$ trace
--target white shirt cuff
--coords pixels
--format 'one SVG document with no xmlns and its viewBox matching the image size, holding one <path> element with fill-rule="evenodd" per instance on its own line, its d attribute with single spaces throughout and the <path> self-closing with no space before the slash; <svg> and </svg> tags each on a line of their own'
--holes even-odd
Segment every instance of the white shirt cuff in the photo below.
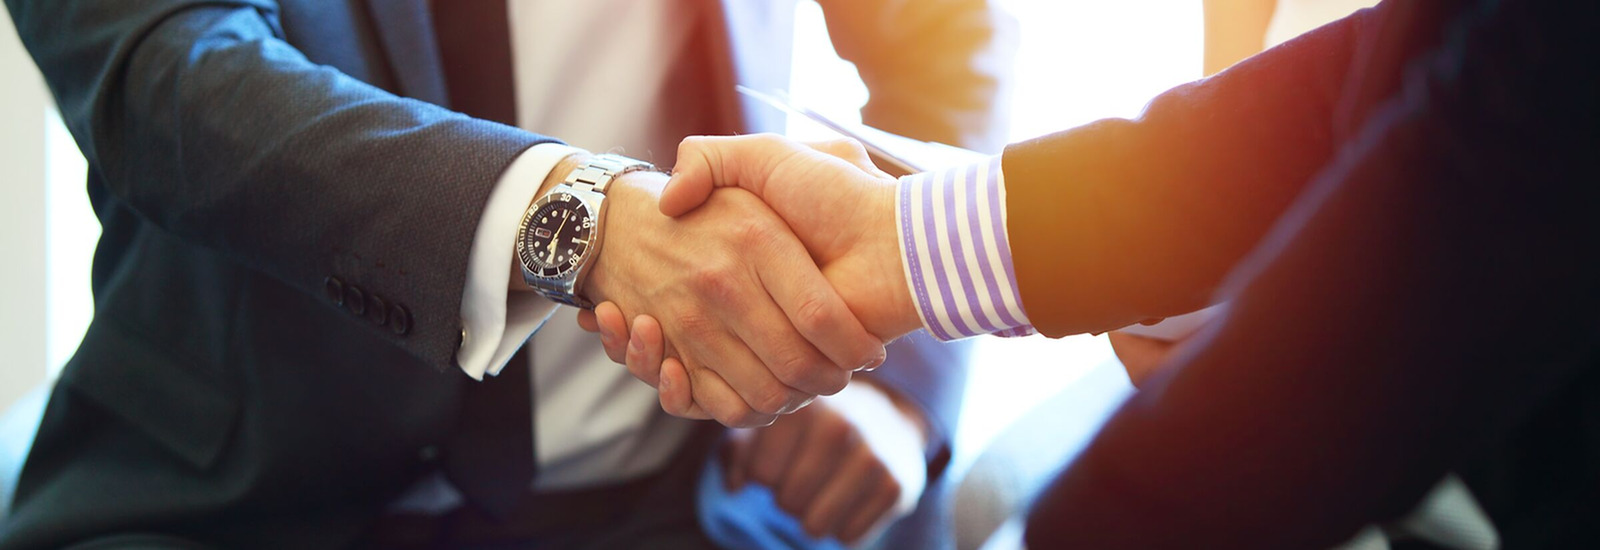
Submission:
<svg viewBox="0 0 1600 550">
<path fill-rule="evenodd" d="M 507 279 L 512 263 L 516 232 L 522 216 L 547 177 L 560 161 L 583 150 L 560 144 L 547 143 L 534 146 L 514 160 L 492 190 L 476 231 L 469 257 L 466 286 L 462 299 L 461 311 L 463 326 L 462 344 L 457 354 L 458 365 L 470 377 L 481 380 L 484 374 L 497 375 L 513 355 L 556 309 L 557 304 L 531 292 L 510 293 Z"/>
</svg>

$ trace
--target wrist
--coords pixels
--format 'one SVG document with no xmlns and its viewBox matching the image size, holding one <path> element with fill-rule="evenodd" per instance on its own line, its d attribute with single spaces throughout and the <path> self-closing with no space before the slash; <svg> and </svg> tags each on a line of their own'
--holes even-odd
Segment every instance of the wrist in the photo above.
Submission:
<svg viewBox="0 0 1600 550">
<path fill-rule="evenodd" d="M 869 221 L 865 225 L 866 233 L 860 240 L 871 247 L 865 254 L 875 266 L 872 279 L 878 282 L 875 292 L 881 301 L 882 311 L 865 312 L 876 318 L 869 325 L 878 335 L 887 341 L 920 329 L 924 327 L 915 307 L 914 296 L 905 273 L 905 256 L 898 230 L 897 206 L 898 182 L 893 179 L 883 179 L 868 187 L 870 195 L 864 203 L 870 207 Z"/>
<path fill-rule="evenodd" d="M 656 206 L 667 179 L 664 174 L 652 171 L 640 171 L 623 174 L 612 183 L 607 194 L 607 211 L 600 229 L 607 244 L 594 259 L 595 264 L 580 290 L 585 298 L 595 303 L 614 300 L 617 296 L 618 285 L 627 284 L 623 272 L 625 263 L 615 251 L 632 249 L 636 238 L 648 227 L 655 225 L 666 218 L 658 212 Z M 612 231 L 620 228 L 627 228 L 622 231 Z"/>
<path fill-rule="evenodd" d="M 593 156 L 587 153 L 579 152 L 568 155 L 556 163 L 548 173 L 535 193 L 528 199 L 530 205 L 539 198 L 547 194 L 563 181 L 584 162 Z M 532 288 L 528 286 L 523 275 L 523 268 L 518 258 L 513 254 L 510 268 L 509 289 L 514 292 L 531 292 Z"/>
</svg>

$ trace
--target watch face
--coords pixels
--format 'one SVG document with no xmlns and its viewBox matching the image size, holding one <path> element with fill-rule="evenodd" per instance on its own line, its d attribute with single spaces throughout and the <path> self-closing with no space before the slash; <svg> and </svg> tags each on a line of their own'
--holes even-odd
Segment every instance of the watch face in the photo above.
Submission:
<svg viewBox="0 0 1600 550">
<path fill-rule="evenodd" d="M 517 253 L 524 266 L 539 277 L 550 279 L 566 278 L 582 264 L 594 233 L 595 219 L 587 204 L 571 194 L 557 193 L 551 195 L 533 210 L 525 224 L 526 230 L 517 244 Z"/>
</svg>

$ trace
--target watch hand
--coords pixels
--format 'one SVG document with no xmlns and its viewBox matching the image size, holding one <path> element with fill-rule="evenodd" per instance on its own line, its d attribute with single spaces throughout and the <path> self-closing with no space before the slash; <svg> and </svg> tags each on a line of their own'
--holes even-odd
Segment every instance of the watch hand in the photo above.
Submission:
<svg viewBox="0 0 1600 550">
<path fill-rule="evenodd" d="M 553 263 L 559 236 L 560 236 L 568 218 L 565 214 L 562 219 L 562 222 L 554 234 L 552 235 L 550 243 L 547 249 L 549 253 L 547 263 Z"/>
</svg>

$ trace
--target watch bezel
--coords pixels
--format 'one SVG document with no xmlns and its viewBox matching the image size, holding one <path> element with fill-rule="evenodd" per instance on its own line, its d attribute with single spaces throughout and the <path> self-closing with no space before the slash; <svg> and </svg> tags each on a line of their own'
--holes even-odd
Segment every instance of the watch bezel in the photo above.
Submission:
<svg viewBox="0 0 1600 550">
<path fill-rule="evenodd" d="M 592 262 L 592 257 L 598 250 L 602 233 L 599 229 L 601 209 L 597 207 L 598 200 L 579 190 L 557 188 L 539 198 L 525 211 L 517 233 L 514 253 L 517 257 L 525 278 L 530 285 L 537 287 L 533 282 L 538 281 L 559 284 L 571 284 L 580 279 L 583 272 Z M 595 220 L 590 230 L 589 242 L 575 263 L 565 263 L 561 266 L 549 266 L 532 254 L 529 245 L 529 233 L 535 229 L 534 216 L 553 202 L 575 202 L 586 210 L 589 218 Z"/>
</svg>

